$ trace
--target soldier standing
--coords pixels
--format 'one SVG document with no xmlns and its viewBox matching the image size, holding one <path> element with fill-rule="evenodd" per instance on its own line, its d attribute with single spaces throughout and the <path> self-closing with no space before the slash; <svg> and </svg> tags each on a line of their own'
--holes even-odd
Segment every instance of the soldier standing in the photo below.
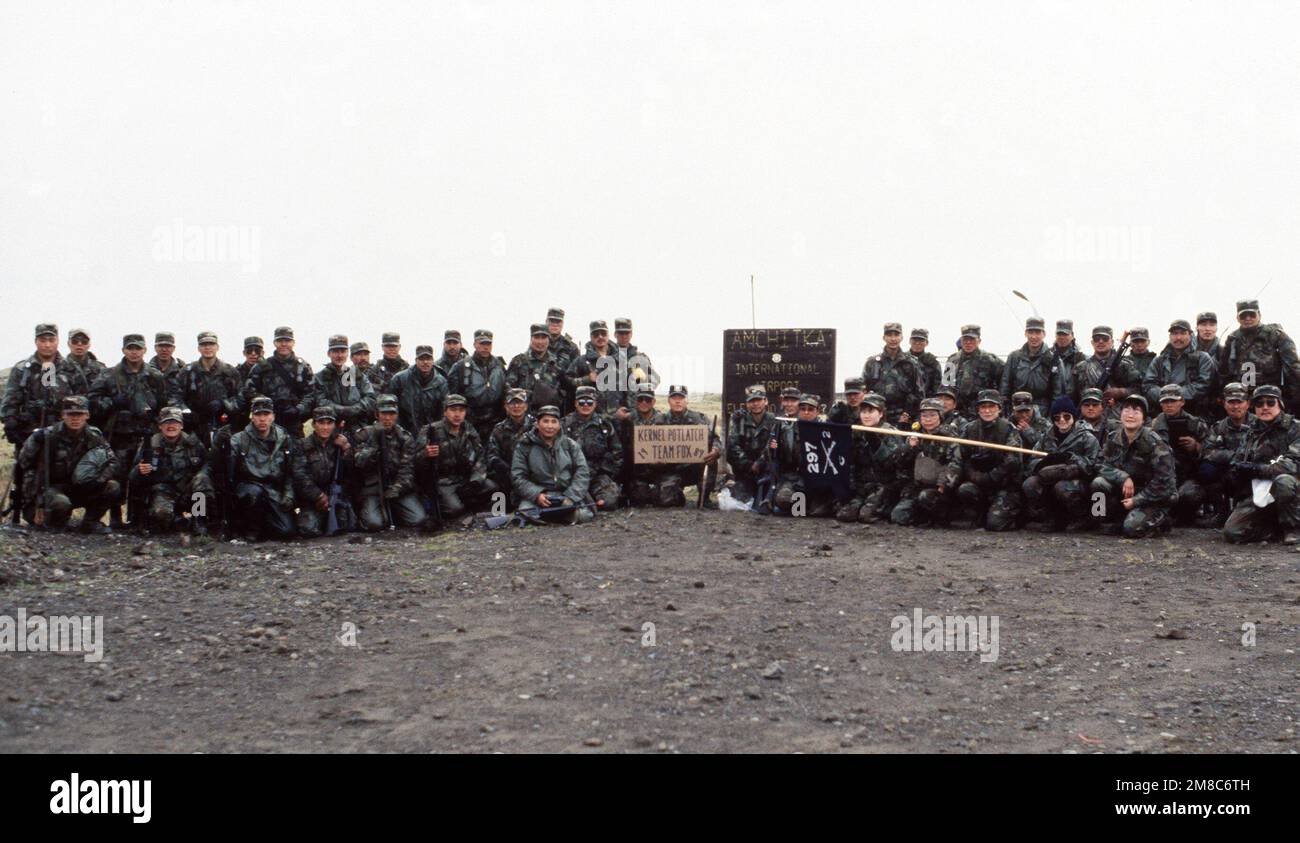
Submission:
<svg viewBox="0 0 1300 843">
<path fill-rule="evenodd" d="M 619 480 L 624 474 L 624 454 L 620 435 L 614 422 L 602 413 L 597 412 L 598 394 L 594 386 L 587 385 L 578 387 L 575 400 L 575 410 L 561 421 L 563 434 L 577 442 L 582 449 L 590 471 L 589 493 L 596 503 L 598 509 L 606 511 L 616 509 L 619 505 L 622 492 Z"/>
<path fill-rule="evenodd" d="M 582 356 L 575 358 L 570 364 L 566 374 L 570 391 L 575 394 L 578 387 L 588 385 L 595 387 L 598 393 L 597 411 L 610 416 L 617 422 L 625 423 L 631 415 L 629 408 L 630 401 L 628 387 L 624 384 L 620 386 L 616 373 L 618 359 L 610 345 L 607 325 L 604 320 L 593 320 L 590 324 L 590 339 Z"/>
<path fill-rule="evenodd" d="M 1297 474 L 1300 470 L 1300 422 L 1286 412 L 1281 390 L 1275 385 L 1263 385 L 1255 388 L 1251 400 L 1254 417 L 1232 468 L 1237 501 L 1224 527 L 1224 539 L 1232 544 L 1265 540 L 1277 531 L 1282 531 L 1284 544 L 1295 545 L 1300 538 L 1300 498 L 1297 494 Z M 1268 491 L 1273 501 L 1262 507 L 1256 502 L 1252 486 L 1253 480 L 1272 481 Z"/>
<path fill-rule="evenodd" d="M 831 408 L 827 415 L 827 420 L 833 423 L 844 424 L 857 424 L 861 404 L 866 393 L 864 380 L 858 376 L 844 380 L 844 400 L 836 402 Z"/>
<path fill-rule="evenodd" d="M 947 524 L 956 489 L 962 470 L 959 446 L 955 443 L 909 437 L 897 456 L 897 465 L 901 486 L 900 499 L 891 512 L 891 523 L 902 526 L 922 526 L 930 524 Z M 954 428 L 940 421 L 944 403 L 936 398 L 922 400 L 918 423 L 922 433 L 953 438 L 958 435 Z"/>
<path fill-rule="evenodd" d="M 481 442 L 485 442 L 492 429 L 504 416 L 503 403 L 507 386 L 506 368 L 503 360 L 493 354 L 493 334 L 490 330 L 477 329 L 474 336 L 474 354 L 454 365 L 447 379 L 450 392 L 462 396 L 467 402 L 470 423 L 475 429 Z"/>
<path fill-rule="evenodd" d="M 58 333 L 55 324 L 43 323 L 35 327 L 35 351 L 31 356 L 14 364 L 10 371 L 0 411 L 5 436 L 14 446 L 15 455 L 20 452 L 24 443 L 33 431 L 53 424 L 66 396 L 78 393 L 73 384 L 80 377 L 75 367 L 68 366 L 58 352 Z M 14 524 L 18 523 L 19 515 L 25 508 L 22 504 L 24 481 L 20 465 L 15 471 L 12 482 L 11 502 Z"/>
<path fill-rule="evenodd" d="M 562 399 L 564 370 L 549 348 L 550 334 L 546 325 L 539 323 L 531 325 L 530 350 L 513 357 L 507 370 L 506 379 L 508 388 L 525 390 L 531 409 L 546 405 L 559 405 Z"/>
<path fill-rule="evenodd" d="M 679 507 L 685 504 L 684 489 L 695 486 L 706 507 L 712 507 L 708 496 L 712 490 L 711 484 L 700 484 L 706 466 L 716 464 L 722 452 L 721 442 L 715 431 L 711 430 L 708 441 L 708 449 L 703 464 L 667 464 L 661 467 L 658 490 L 658 505 L 664 507 Z M 688 409 L 688 388 L 684 385 L 670 385 L 668 398 L 669 412 L 663 415 L 659 423 L 665 425 L 703 425 L 710 428 L 709 420 L 701 413 Z"/>
<path fill-rule="evenodd" d="M 375 416 L 376 404 L 375 394 L 369 380 L 358 373 L 354 366 L 348 363 L 350 347 L 346 335 L 334 335 L 329 338 L 328 353 L 330 360 L 314 376 L 311 387 L 306 396 L 297 407 L 297 417 L 306 419 L 315 407 L 325 404 L 332 405 L 340 422 L 349 430 L 357 430 L 369 424 Z"/>
<path fill-rule="evenodd" d="M 1249 414 L 1249 396 L 1243 384 L 1233 382 L 1224 386 L 1223 394 L 1226 416 L 1213 425 L 1209 438 L 1203 446 L 1199 476 L 1205 488 L 1206 498 L 1203 514 L 1197 526 L 1221 529 L 1231 509 L 1229 474 L 1232 462 L 1245 440 L 1251 418 Z"/>
<path fill-rule="evenodd" d="M 880 520 L 887 520 L 898 498 L 898 485 L 894 465 L 899 451 L 902 447 L 901 438 L 855 430 L 853 434 L 852 498 L 837 509 L 836 519 L 843 522 L 875 523 Z M 870 392 L 860 404 L 858 424 L 865 427 L 891 430 L 896 428 L 885 421 L 886 403 L 884 396 Z"/>
<path fill-rule="evenodd" d="M 1129 358 L 1140 378 L 1144 380 L 1152 364 L 1156 360 L 1157 354 L 1149 350 L 1149 330 L 1145 327 L 1135 327 L 1129 330 L 1130 347 L 1129 352 Z"/>
<path fill-rule="evenodd" d="M 924 397 L 925 379 L 920 366 L 914 356 L 901 350 L 902 328 L 900 323 L 890 322 L 884 325 L 883 338 L 885 345 L 882 353 L 869 358 L 864 365 L 862 377 L 864 388 L 884 396 L 887 403 L 887 420 L 894 424 L 907 425 L 915 418 L 920 400 Z"/>
<path fill-rule="evenodd" d="M 501 490 L 508 490 L 512 488 L 511 468 L 516 442 L 535 427 L 536 419 L 529 411 L 527 392 L 521 388 L 512 388 L 507 393 L 505 404 L 506 417 L 495 426 L 489 435 L 485 458 L 489 475 Z"/>
<path fill-rule="evenodd" d="M 1205 499 L 1205 491 L 1200 481 L 1199 463 L 1204 444 L 1210 435 L 1210 426 L 1202 419 L 1184 411 L 1183 387 L 1174 382 L 1164 386 L 1159 393 L 1161 412 L 1151 423 L 1151 429 L 1169 445 L 1173 453 L 1176 473 L 1177 498 L 1172 510 L 1176 526 L 1190 525 L 1200 514 L 1200 508 Z"/>
<path fill-rule="evenodd" d="M 219 469 L 226 474 L 228 487 L 233 489 L 235 514 L 248 542 L 257 542 L 268 536 L 283 540 L 292 539 L 296 533 L 294 491 L 306 486 L 301 454 L 288 432 L 275 421 L 274 399 L 266 396 L 253 396 L 250 402 L 250 426 L 230 437 L 228 457 L 220 461 Z"/>
<path fill-rule="evenodd" d="M 1220 376 L 1219 367 L 1222 350 L 1221 344 L 1217 336 L 1217 316 L 1215 312 L 1205 311 L 1197 315 L 1195 349 L 1209 356 L 1212 364 L 1212 375 L 1208 391 L 1209 403 L 1207 410 L 1207 420 L 1212 421 L 1223 417 L 1224 413 L 1222 405 L 1218 400 L 1223 382 Z"/>
<path fill-rule="evenodd" d="M 259 360 L 252 368 L 244 384 L 243 405 L 249 406 L 253 397 L 260 395 L 270 398 L 274 405 L 274 422 L 295 439 L 302 438 L 304 417 L 300 412 L 300 405 L 307 396 L 313 382 L 312 366 L 294 353 L 294 332 L 289 326 L 275 328 L 274 340 L 275 350 L 271 356 Z"/>
<path fill-rule="evenodd" d="M 548 522 L 569 524 L 589 522 L 594 517 L 593 507 L 583 505 L 593 502 L 589 494 L 590 469 L 579 444 L 563 434 L 559 409 L 553 404 L 539 408 L 535 425 L 519 442 L 512 459 L 512 477 L 514 496 L 518 503 L 518 513 L 534 523 Z M 542 512 L 548 508 L 575 507 L 561 512 Z"/>
<path fill-rule="evenodd" d="M 343 488 L 349 486 L 355 472 L 353 447 L 347 437 L 338 432 L 334 409 L 330 404 L 314 407 L 312 419 L 312 435 L 305 437 L 301 444 L 302 486 L 295 490 L 300 507 L 297 517 L 297 531 L 303 538 L 311 538 L 323 535 L 327 532 L 329 523 L 330 489 L 336 478 Z M 340 495 L 335 507 L 335 518 L 341 531 L 353 531 L 358 527 L 354 511 L 344 495 Z"/>
<path fill-rule="evenodd" d="M 1052 427 L 1035 445 L 1033 449 L 1046 451 L 1050 457 L 1031 457 L 1028 466 L 1028 475 L 1022 484 L 1029 521 L 1039 522 L 1041 532 L 1084 529 L 1089 526 L 1087 493 L 1100 455 L 1100 446 L 1092 431 L 1078 422 L 1078 411 L 1069 396 L 1059 396 L 1050 407 Z"/>
<path fill-rule="evenodd" d="M 979 348 L 981 341 L 981 330 L 979 325 L 969 324 L 961 328 L 961 350 L 948 357 L 943 376 L 944 384 L 953 388 L 956 392 L 957 406 L 965 413 L 973 415 L 980 391 L 988 389 L 998 389 L 1001 383 L 1004 364 L 1000 358 Z"/>
<path fill-rule="evenodd" d="M 779 397 L 780 402 L 781 416 L 787 418 L 793 418 L 797 416 L 798 410 L 798 405 L 801 394 L 797 387 L 784 387 L 781 391 Z"/>
<path fill-rule="evenodd" d="M 370 359 L 370 350 L 367 343 L 363 341 L 358 341 L 351 344 L 349 351 L 352 364 L 359 375 L 368 381 L 376 395 L 387 392 L 392 393 L 391 382 L 382 367 L 372 365 Z"/>
<path fill-rule="evenodd" d="M 81 328 L 74 328 L 68 335 L 69 354 L 64 358 L 70 369 L 70 379 L 74 394 L 87 394 L 102 371 L 106 368 L 90 350 L 90 336 L 86 330 Z"/>
<path fill-rule="evenodd" d="M 922 374 L 922 387 L 921 394 L 926 397 L 934 395 L 936 389 L 942 384 L 942 368 L 936 357 L 927 350 L 929 339 L 928 329 L 922 328 L 913 328 L 910 333 L 909 348 L 909 353 L 916 359 Z"/>
<path fill-rule="evenodd" d="M 164 376 L 167 387 L 167 395 L 169 403 L 179 404 L 183 393 L 181 378 L 185 365 L 184 361 L 174 356 L 175 344 L 175 335 L 171 332 L 163 331 L 156 333 L 154 346 L 155 356 L 148 361 L 149 365 L 159 370 Z"/>
<path fill-rule="evenodd" d="M 1113 330 L 1108 326 L 1100 325 L 1093 328 L 1092 337 L 1093 356 L 1075 365 L 1072 380 L 1075 392 L 1072 397 L 1081 402 L 1083 390 L 1098 386 L 1113 366 L 1114 370 L 1105 386 L 1107 397 L 1112 397 L 1117 403 L 1131 392 L 1140 391 L 1141 382 L 1134 365 L 1125 358 L 1115 359 L 1116 352 L 1113 343 Z"/>
<path fill-rule="evenodd" d="M 381 335 L 382 356 L 377 367 L 384 378 L 384 387 L 383 392 L 387 393 L 393 377 L 408 368 L 410 364 L 400 356 L 401 343 L 399 334 L 395 332 L 386 332 Z"/>
<path fill-rule="evenodd" d="M 1075 396 L 1076 392 L 1072 374 L 1076 365 L 1086 359 L 1084 354 L 1077 347 L 1073 330 L 1073 321 L 1069 319 L 1061 319 L 1056 321 L 1055 340 L 1052 350 L 1052 373 L 1054 380 L 1053 397 L 1062 395 Z"/>
<path fill-rule="evenodd" d="M 468 352 L 463 348 L 461 335 L 459 331 L 454 329 L 445 330 L 443 351 L 435 365 L 441 375 L 445 378 L 449 376 L 452 368 L 456 363 L 468 356 Z"/>
<path fill-rule="evenodd" d="M 1286 399 L 1294 405 L 1300 397 L 1300 362 L 1294 341 L 1276 324 L 1261 324 L 1259 304 L 1257 300 L 1242 300 L 1236 304 L 1239 327 L 1225 338 L 1221 352 L 1219 374 L 1223 380 L 1243 383 L 1248 389 L 1263 385 L 1278 386 Z"/>
<path fill-rule="evenodd" d="M 444 414 L 444 403 L 449 392 L 447 381 L 437 369 L 434 361 L 433 348 L 429 345 L 416 346 L 415 364 L 394 376 L 390 384 L 391 393 L 396 396 L 399 406 L 399 423 L 410 432 L 416 433 L 422 428 L 441 420 Z"/>
<path fill-rule="evenodd" d="M 372 533 L 390 527 L 423 527 L 427 517 L 417 491 L 414 474 L 417 449 L 416 438 L 397 424 L 398 402 L 392 394 L 379 395 L 377 403 L 378 422 L 357 431 L 354 464 L 362 483 L 359 518 L 362 528 Z"/>
<path fill-rule="evenodd" d="M 579 356 L 580 352 L 578 347 L 571 337 L 563 332 L 565 312 L 562 308 L 553 307 L 548 310 L 546 321 L 549 338 L 549 347 L 556 360 L 561 371 L 566 371 L 573 360 Z"/>
<path fill-rule="evenodd" d="M 484 448 L 476 429 L 466 421 L 468 402 L 462 395 L 450 394 L 445 403 L 444 419 L 428 427 L 422 428 L 416 442 L 416 473 L 423 477 L 426 461 L 437 460 L 438 485 L 437 492 L 442 518 L 453 519 L 473 511 L 499 489 L 487 475 Z"/>
<path fill-rule="evenodd" d="M 1026 343 L 1008 356 L 1001 380 L 1001 393 L 1006 396 L 1022 391 L 1030 394 L 1041 415 L 1045 418 L 1052 400 L 1055 385 L 1052 370 L 1054 357 L 1046 347 L 1044 321 L 1038 317 L 1031 317 L 1026 320 L 1025 333 Z"/>
<path fill-rule="evenodd" d="M 89 405 L 85 396 L 71 395 L 61 400 L 61 421 L 40 428 L 27 437 L 18 455 L 17 463 L 22 472 L 26 502 L 24 518 L 30 523 L 56 530 L 65 528 L 75 507 L 86 508 L 78 529 L 83 533 L 106 534 L 111 530 L 100 522 L 105 510 L 117 502 L 121 491 L 120 482 L 113 478 L 120 472 L 116 455 L 98 430 L 88 425 Z"/>
<path fill-rule="evenodd" d="M 199 359 L 185 366 L 180 381 L 182 387 L 181 406 L 190 410 L 190 429 L 209 451 L 214 445 L 216 433 L 225 422 L 237 414 L 241 405 L 242 379 L 237 369 L 218 358 L 219 344 L 216 334 L 205 330 L 197 336 Z"/>
<path fill-rule="evenodd" d="M 1172 322 L 1169 329 L 1169 343 L 1151 365 L 1142 381 L 1142 389 L 1149 402 L 1163 401 L 1165 387 L 1171 383 L 1179 386 L 1190 413 L 1199 417 L 1206 415 L 1209 407 L 1211 383 L 1215 373 L 1215 367 L 1208 355 L 1191 347 L 1192 341 L 1191 325 L 1185 320 L 1178 319 Z"/>
<path fill-rule="evenodd" d="M 1130 394 L 1121 403 L 1120 428 L 1109 434 L 1103 448 L 1097 476 L 1091 483 L 1091 491 L 1105 495 L 1105 504 L 1095 516 L 1102 524 L 1102 530 L 1108 535 L 1121 535 L 1126 538 L 1141 538 L 1170 530 L 1169 508 L 1176 502 L 1177 488 L 1173 453 L 1167 443 L 1147 425 L 1148 405 L 1144 396 Z"/>
<path fill-rule="evenodd" d="M 148 532 L 169 533 L 186 511 L 192 513 L 191 530 L 196 535 L 208 535 L 207 504 L 214 496 L 214 490 L 206 467 L 207 451 L 197 436 L 183 431 L 184 415 L 181 406 L 168 406 L 159 413 L 158 431 L 143 442 L 134 459 L 129 478 L 133 488 L 140 487 L 140 499 L 145 506 L 143 519 Z M 195 508 L 198 499 L 204 500 L 203 507 Z"/>
<path fill-rule="evenodd" d="M 1016 527 L 1020 509 L 1021 457 L 1018 453 L 961 444 L 959 451 L 962 460 L 961 481 L 956 490 L 959 502 L 974 510 L 971 528 L 983 527 L 991 532 L 1006 531 Z M 978 419 L 966 427 L 962 434 L 963 438 L 1023 448 L 1021 438 L 1014 425 L 1001 416 L 1002 397 L 995 389 L 981 390 L 977 400 Z"/>
</svg>

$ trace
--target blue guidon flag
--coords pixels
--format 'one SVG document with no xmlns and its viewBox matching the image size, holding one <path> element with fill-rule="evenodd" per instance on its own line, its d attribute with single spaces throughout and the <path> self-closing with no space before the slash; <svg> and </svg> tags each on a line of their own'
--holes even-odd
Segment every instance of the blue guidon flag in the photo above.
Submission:
<svg viewBox="0 0 1300 843">
<path fill-rule="evenodd" d="M 830 491 L 840 501 L 846 500 L 852 496 L 851 482 L 852 429 L 850 425 L 801 420 L 797 422 L 797 445 L 799 452 L 801 474 L 807 491 Z"/>
</svg>

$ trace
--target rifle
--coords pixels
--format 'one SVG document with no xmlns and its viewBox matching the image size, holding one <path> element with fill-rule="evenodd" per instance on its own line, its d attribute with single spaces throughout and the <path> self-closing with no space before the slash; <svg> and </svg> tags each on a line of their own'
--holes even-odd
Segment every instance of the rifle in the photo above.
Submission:
<svg viewBox="0 0 1300 843">
<path fill-rule="evenodd" d="M 762 477 L 757 485 L 757 490 L 755 511 L 761 514 L 771 514 L 775 506 L 775 496 L 778 479 L 778 459 L 773 446 L 777 441 L 778 432 L 781 428 L 779 426 L 771 431 L 764 449 L 765 469 Z"/>
<path fill-rule="evenodd" d="M 379 501 L 384 522 L 386 529 L 392 530 L 396 527 L 392 517 L 391 507 L 385 496 L 386 452 L 386 435 L 381 425 L 378 425 L 379 451 L 379 470 L 378 474 L 379 486 Z"/>
<path fill-rule="evenodd" d="M 50 469 L 49 465 L 50 455 L 49 435 L 46 429 L 46 419 L 47 407 L 41 406 L 40 433 L 42 440 L 42 470 L 41 474 L 42 484 L 36 495 L 34 519 L 34 524 L 39 527 L 43 527 L 45 522 L 45 495 L 49 487 L 50 475 Z"/>
<path fill-rule="evenodd" d="M 697 509 L 703 509 L 708 495 L 708 477 L 710 464 L 706 462 L 702 464 L 698 490 L 697 505 Z M 708 442 L 712 443 L 715 435 L 717 420 L 716 414 L 711 423 Z M 716 479 L 717 474 L 716 461 L 715 462 L 714 475 Z M 721 459 L 721 453 L 718 458 Z"/>
<path fill-rule="evenodd" d="M 327 514 L 327 523 L 326 536 L 333 536 L 341 530 L 337 517 L 336 511 L 342 492 L 342 487 L 339 481 L 341 463 L 342 449 L 336 447 L 336 454 L 334 463 L 333 476 L 329 488 L 329 500 Z"/>
<path fill-rule="evenodd" d="M 487 529 L 494 530 L 512 524 L 522 526 L 527 523 L 527 519 L 521 512 L 517 511 L 511 514 L 499 516 L 490 516 L 484 519 L 484 524 Z M 596 506 L 595 502 L 584 504 L 569 504 L 538 509 L 532 514 L 540 515 L 550 513 L 592 508 Z"/>
<path fill-rule="evenodd" d="M 1129 332 L 1125 331 L 1122 335 L 1120 345 L 1116 350 L 1111 360 L 1095 387 L 1104 392 L 1120 361 L 1123 354 L 1128 348 L 1130 344 L 1128 340 Z"/>
<path fill-rule="evenodd" d="M 235 450 L 233 446 L 233 435 L 224 442 L 224 455 L 223 468 L 225 476 L 225 494 L 221 506 L 222 512 L 223 534 L 226 538 L 230 537 L 232 529 L 231 522 L 236 499 L 235 486 Z"/>
<path fill-rule="evenodd" d="M 442 518 L 438 493 L 438 473 L 437 458 L 429 458 L 421 480 L 426 492 L 425 506 L 426 514 L 433 517 L 438 529 L 442 529 L 445 525 Z M 433 443 L 437 442 L 433 422 L 427 426 L 426 442 Z"/>
<path fill-rule="evenodd" d="M 127 525 L 136 528 L 142 526 L 144 522 L 137 522 L 137 499 L 140 490 L 133 488 L 130 479 L 130 470 L 126 472 L 127 495 L 127 508 L 126 519 Z M 149 437 L 147 433 L 141 440 L 140 446 L 136 449 L 137 459 L 143 456 L 147 446 L 149 450 L 151 463 L 157 468 L 157 458 L 153 454 L 153 450 L 149 444 Z"/>
</svg>

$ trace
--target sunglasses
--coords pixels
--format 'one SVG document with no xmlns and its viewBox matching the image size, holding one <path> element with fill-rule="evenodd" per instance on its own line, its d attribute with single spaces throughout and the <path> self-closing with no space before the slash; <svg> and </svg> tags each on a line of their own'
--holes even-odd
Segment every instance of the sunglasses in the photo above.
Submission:
<svg viewBox="0 0 1300 843">
<path fill-rule="evenodd" d="M 1071 420 L 1075 417 L 1068 413 L 1059 413 L 1052 416 L 1052 421 Z"/>
<path fill-rule="evenodd" d="M 576 401 L 576 405 L 585 406 L 590 406 L 595 404 L 594 399 L 580 399 Z"/>
<path fill-rule="evenodd" d="M 637 403 L 646 402 L 651 402 L 655 400 L 652 396 L 640 396 L 635 399 Z"/>
<path fill-rule="evenodd" d="M 1254 406 L 1271 407 L 1278 406 L 1280 402 L 1275 398 L 1261 398 L 1254 401 Z"/>
</svg>

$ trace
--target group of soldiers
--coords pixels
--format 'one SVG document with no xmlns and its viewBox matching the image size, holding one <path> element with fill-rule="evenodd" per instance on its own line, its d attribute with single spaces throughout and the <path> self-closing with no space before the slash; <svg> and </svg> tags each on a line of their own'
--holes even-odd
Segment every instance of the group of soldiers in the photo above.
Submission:
<svg viewBox="0 0 1300 843">
<path fill-rule="evenodd" d="M 659 376 L 632 340 L 632 320 L 591 321 L 585 349 L 564 332 L 564 310 L 554 308 L 530 330 L 528 349 L 507 362 L 493 353 L 493 332 L 475 330 L 471 350 L 449 329 L 441 350 L 417 345 L 412 363 L 402 358 L 400 335 L 386 332 L 375 364 L 366 343 L 330 336 L 327 363 L 318 371 L 296 354 L 292 328 L 276 328 L 269 356 L 260 337 L 246 337 L 239 366 L 221 361 L 215 333 L 197 335 L 198 358 L 187 364 L 175 356 L 175 335 L 156 333 L 152 360 L 140 333 L 123 337 L 121 362 L 109 368 L 94 357 L 86 330 L 72 330 L 63 355 L 56 325 L 37 325 L 34 354 L 13 366 L 0 410 L 5 435 L 18 449 L 10 505 L 15 520 L 64 529 L 75 507 L 85 509 L 79 529 L 99 533 L 130 526 L 160 532 L 185 527 L 202 535 L 218 517 L 225 533 L 253 540 L 402 527 L 436 529 L 486 510 L 510 509 L 529 522 L 578 523 L 620 506 L 682 506 L 692 485 L 701 504 L 712 506 L 715 490 L 757 511 L 909 525 L 946 524 L 961 518 L 986 529 L 1092 529 L 1134 537 L 1164 532 L 1177 523 L 1221 528 L 1230 542 L 1300 537 L 1296 476 L 1300 463 L 1300 426 L 1285 408 L 1300 398 L 1300 365 L 1294 344 L 1278 325 L 1261 323 L 1257 301 L 1237 302 L 1237 328 L 1220 342 L 1214 313 L 1170 323 L 1168 346 L 1154 354 L 1146 328 L 1127 330 L 1118 345 L 1109 326 L 1093 328 L 1091 356 L 1078 349 L 1070 320 L 1060 320 L 1049 345 L 1043 319 L 1028 319 L 1023 346 L 1004 360 L 982 349 L 979 325 L 963 325 L 958 349 L 942 363 L 928 352 L 928 331 L 914 328 L 906 351 L 900 323 L 884 324 L 884 345 L 829 408 L 815 395 L 782 389 L 779 415 L 770 410 L 767 388 L 753 385 L 720 436 L 712 426 L 703 463 L 644 465 L 629 458 L 637 425 L 708 425 L 680 384 L 668 388 L 667 412 L 656 408 Z M 849 494 L 806 489 L 798 420 L 854 424 Z M 729 480 L 718 475 L 724 444 Z"/>
</svg>

